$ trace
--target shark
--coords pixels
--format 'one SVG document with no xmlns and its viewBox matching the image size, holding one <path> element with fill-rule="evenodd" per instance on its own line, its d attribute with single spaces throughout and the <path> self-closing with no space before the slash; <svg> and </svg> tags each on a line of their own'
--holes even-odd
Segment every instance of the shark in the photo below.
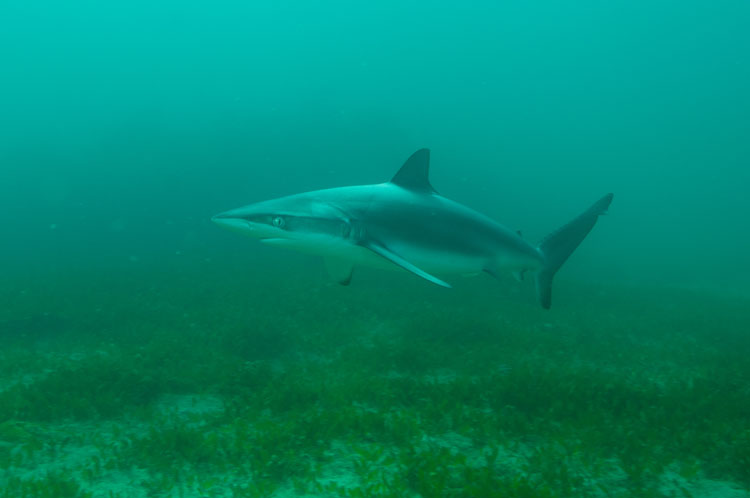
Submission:
<svg viewBox="0 0 750 498">
<path fill-rule="evenodd" d="M 569 222 L 546 236 L 536 245 L 527 242 L 519 232 L 508 228 L 479 212 L 439 194 L 429 182 L 430 149 L 421 149 L 412 154 L 389 181 L 377 184 L 338 187 L 301 193 L 259 202 L 217 214 L 211 220 L 218 225 L 258 239 L 264 243 L 323 256 L 329 273 L 340 284 L 349 285 L 355 267 L 399 268 L 439 286 L 452 287 L 445 279 L 452 275 L 468 275 L 484 273 L 500 278 L 507 271 L 522 279 L 526 273 L 535 275 L 537 299 L 543 308 L 550 309 L 553 277 L 595 225 L 600 215 L 606 214 L 613 198 L 613 193 L 606 194 Z"/>
</svg>

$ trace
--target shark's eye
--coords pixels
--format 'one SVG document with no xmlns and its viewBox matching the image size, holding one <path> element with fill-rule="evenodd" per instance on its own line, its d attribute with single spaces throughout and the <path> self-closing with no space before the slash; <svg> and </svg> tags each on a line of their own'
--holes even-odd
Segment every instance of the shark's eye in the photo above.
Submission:
<svg viewBox="0 0 750 498">
<path fill-rule="evenodd" d="M 285 224 L 285 221 L 283 217 L 277 216 L 272 219 L 272 225 L 275 227 L 279 228 L 283 228 Z"/>
</svg>

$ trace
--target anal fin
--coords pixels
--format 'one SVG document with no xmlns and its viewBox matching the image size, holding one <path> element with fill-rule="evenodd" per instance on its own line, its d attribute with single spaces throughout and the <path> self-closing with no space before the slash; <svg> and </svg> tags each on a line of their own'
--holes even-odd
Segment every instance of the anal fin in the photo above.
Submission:
<svg viewBox="0 0 750 498">
<path fill-rule="evenodd" d="M 519 282 L 523 281 L 526 269 L 519 269 L 521 270 L 516 270 L 512 272 L 513 277 Z M 501 281 L 501 277 L 493 268 L 485 268 L 485 272 L 489 274 L 495 278 Z"/>
</svg>

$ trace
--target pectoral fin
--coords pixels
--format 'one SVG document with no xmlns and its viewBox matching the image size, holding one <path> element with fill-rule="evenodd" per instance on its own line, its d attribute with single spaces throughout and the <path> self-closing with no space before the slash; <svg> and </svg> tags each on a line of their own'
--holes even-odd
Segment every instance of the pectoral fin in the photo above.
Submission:
<svg viewBox="0 0 750 498">
<path fill-rule="evenodd" d="M 420 277 L 443 287 L 451 288 L 451 285 L 424 271 L 377 242 L 370 241 L 362 245 L 380 256 L 400 267 Z"/>
<path fill-rule="evenodd" d="M 326 268 L 331 278 L 340 284 L 346 286 L 350 284 L 353 271 L 353 265 L 351 262 L 335 257 L 326 257 L 324 260 Z"/>
</svg>

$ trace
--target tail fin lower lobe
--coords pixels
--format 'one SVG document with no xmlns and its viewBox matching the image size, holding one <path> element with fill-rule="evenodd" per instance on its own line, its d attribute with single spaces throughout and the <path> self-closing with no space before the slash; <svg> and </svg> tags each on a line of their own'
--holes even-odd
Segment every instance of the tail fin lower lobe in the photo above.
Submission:
<svg viewBox="0 0 750 498">
<path fill-rule="evenodd" d="M 549 309 L 551 305 L 551 286 L 554 275 L 589 233 L 596 223 L 599 216 L 606 213 L 614 195 L 610 192 L 596 202 L 584 212 L 568 223 L 550 234 L 541 241 L 538 247 L 545 259 L 545 264 L 536 276 L 537 295 L 540 303 L 545 309 Z"/>
</svg>

